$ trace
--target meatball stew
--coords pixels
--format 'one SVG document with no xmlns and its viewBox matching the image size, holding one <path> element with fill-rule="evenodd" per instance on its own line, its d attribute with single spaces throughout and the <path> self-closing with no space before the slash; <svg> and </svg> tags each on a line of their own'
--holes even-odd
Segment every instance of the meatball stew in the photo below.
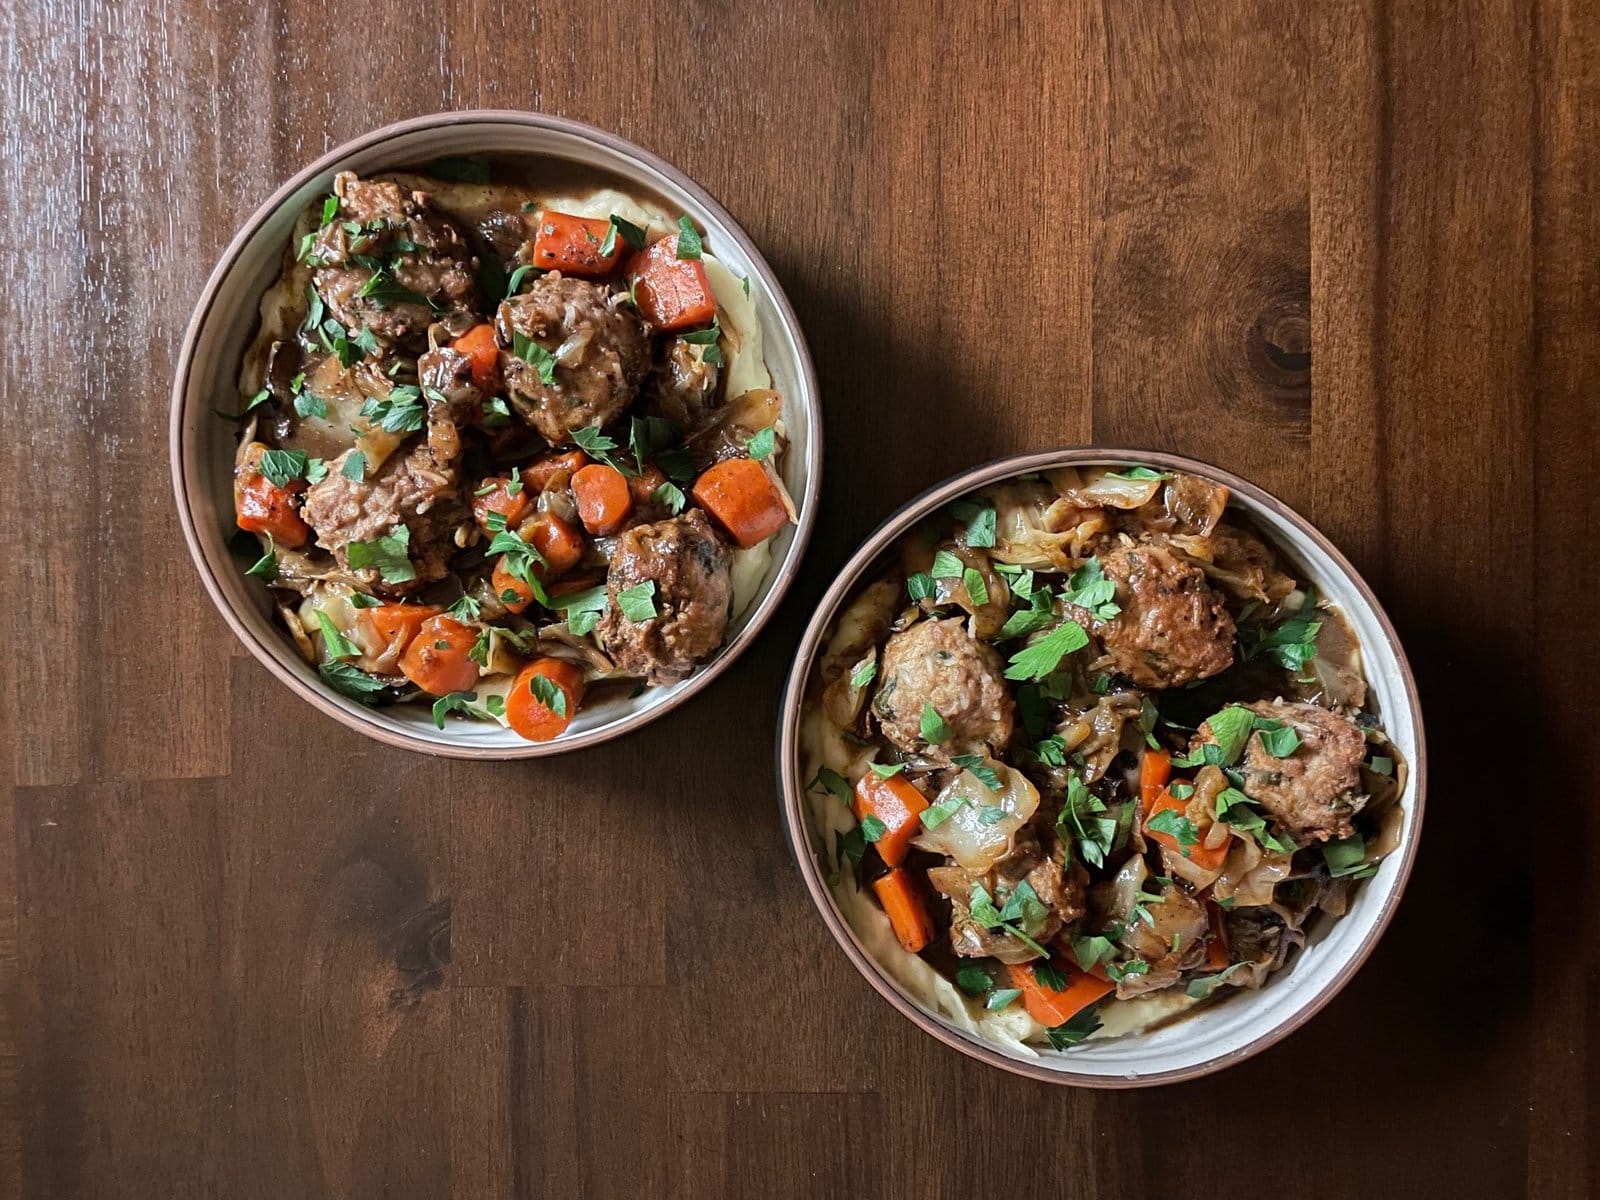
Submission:
<svg viewBox="0 0 1600 1200">
<path fill-rule="evenodd" d="M 1193 476 L 1107 468 L 1057 470 L 983 489 L 923 524 L 836 621 L 807 694 L 803 739 L 813 824 L 838 905 L 867 949 L 929 1007 L 1002 1044 L 1065 1049 L 1091 1035 L 1133 1032 L 1236 988 L 1260 988 L 1306 938 L 1315 920 L 1342 916 L 1352 892 L 1397 843 L 1404 767 L 1369 707 L 1358 646 L 1346 623 L 1228 503 L 1228 489 Z"/>
<path fill-rule="evenodd" d="M 787 450 L 780 395 L 770 387 L 748 284 L 719 262 L 693 221 L 644 198 L 595 185 L 560 194 L 517 164 L 464 159 L 439 161 L 420 174 L 338 175 L 331 193 L 301 216 L 279 280 L 262 299 L 260 329 L 240 372 L 245 397 L 234 479 L 236 523 L 249 545 L 247 572 L 271 589 L 284 629 L 330 687 L 365 704 L 432 704 L 433 717 L 495 721 L 536 742 L 559 737 L 580 709 L 616 695 L 683 680 L 716 652 L 766 572 L 770 539 L 796 518 L 779 472 Z"/>
</svg>

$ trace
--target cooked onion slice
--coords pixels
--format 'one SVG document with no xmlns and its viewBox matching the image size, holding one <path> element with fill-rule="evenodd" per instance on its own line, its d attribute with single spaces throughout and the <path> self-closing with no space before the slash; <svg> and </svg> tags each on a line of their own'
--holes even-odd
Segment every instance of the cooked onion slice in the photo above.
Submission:
<svg viewBox="0 0 1600 1200">
<path fill-rule="evenodd" d="M 963 770 L 939 794 L 931 812 L 955 805 L 951 815 L 931 829 L 924 829 L 913 842 L 918 847 L 951 856 L 962 868 L 977 875 L 987 872 L 1008 851 L 1015 833 L 1038 809 L 1039 795 L 1032 783 L 1019 772 L 993 759 L 983 765 L 996 773 L 1000 787 L 993 792 L 972 771 Z"/>
</svg>

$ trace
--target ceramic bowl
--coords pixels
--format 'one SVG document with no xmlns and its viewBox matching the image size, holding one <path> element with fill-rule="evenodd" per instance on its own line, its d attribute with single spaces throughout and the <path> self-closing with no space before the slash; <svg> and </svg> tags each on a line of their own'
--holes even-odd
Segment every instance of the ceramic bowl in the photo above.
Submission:
<svg viewBox="0 0 1600 1200">
<path fill-rule="evenodd" d="M 579 122 L 523 111 L 475 111 L 438 114 L 400 122 L 356 138 L 305 167 L 273 194 L 234 236 L 203 289 L 181 346 L 172 394 L 169 455 L 184 536 L 207 591 L 235 633 L 269 671 L 315 708 L 352 728 L 391 745 L 454 757 L 521 758 L 564 752 L 615 738 L 669 712 L 709 684 L 754 640 L 776 609 L 797 568 L 815 518 L 822 443 L 820 410 L 813 367 L 798 323 L 775 275 L 742 229 L 705 191 L 670 165 L 626 140 Z M 273 619 L 267 589 L 244 575 L 226 546 L 234 531 L 231 487 L 235 427 L 212 411 L 237 407 L 240 358 L 253 334 L 261 295 L 275 278 L 296 217 L 315 197 L 326 194 L 337 171 L 372 172 L 421 165 L 441 156 L 496 156 L 579 166 L 656 196 L 693 217 L 704 232 L 707 249 L 751 282 L 770 374 L 785 399 L 784 420 L 791 442 L 783 473 L 800 519 L 775 537 L 771 564 L 755 598 L 733 624 L 719 653 L 687 680 L 581 711 L 562 738 L 535 744 L 487 722 L 452 721 L 439 731 L 422 703 L 369 708 L 326 688 Z"/>
<path fill-rule="evenodd" d="M 1427 760 L 1414 680 L 1393 628 L 1367 584 L 1327 538 L 1281 501 L 1229 472 L 1173 454 L 1102 448 L 1071 448 L 1005 458 L 957 475 L 910 502 L 887 520 L 843 566 L 809 623 L 787 682 L 778 730 L 777 763 L 784 826 L 809 895 L 825 924 L 852 963 L 887 1002 L 937 1040 L 988 1064 L 1035 1079 L 1094 1087 L 1131 1087 L 1182 1081 L 1213 1073 L 1261 1051 L 1303 1025 L 1336 995 L 1366 959 L 1394 913 L 1415 856 L 1423 813 Z M 1231 506 L 1243 511 L 1326 600 L 1340 606 L 1361 643 L 1372 705 L 1410 769 L 1401 800 L 1404 819 L 1400 845 L 1357 890 L 1347 916 L 1311 926 L 1309 941 L 1258 991 L 1236 990 L 1166 1026 L 1141 1034 L 1090 1040 L 1063 1052 L 1043 1048 L 1037 1055 L 1016 1054 L 963 1030 L 905 993 L 868 953 L 835 904 L 805 793 L 800 729 L 805 696 L 835 616 L 878 571 L 886 552 L 927 515 L 969 492 L 1017 475 L 1065 466 L 1136 464 L 1191 473 L 1228 486 Z"/>
</svg>

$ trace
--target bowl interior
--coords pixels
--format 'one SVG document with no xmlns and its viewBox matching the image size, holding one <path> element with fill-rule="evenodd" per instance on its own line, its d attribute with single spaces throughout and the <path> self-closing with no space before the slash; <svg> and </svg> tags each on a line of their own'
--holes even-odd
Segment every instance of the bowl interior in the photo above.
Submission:
<svg viewBox="0 0 1600 1200">
<path fill-rule="evenodd" d="M 841 944 L 874 986 L 928 1032 L 985 1061 L 1043 1079 L 1100 1086 L 1169 1082 L 1217 1070 L 1262 1049 L 1306 1020 L 1337 991 L 1358 966 L 1389 919 L 1410 868 L 1420 824 L 1425 772 L 1414 685 L 1391 627 L 1365 585 L 1332 546 L 1300 518 L 1250 484 L 1192 460 L 1155 453 L 1085 450 L 1033 455 L 995 464 L 934 490 L 898 514 L 860 550 L 819 607 L 790 678 L 780 748 L 786 817 L 808 887 Z M 922 1006 L 875 963 L 836 906 L 826 880 L 804 795 L 797 727 L 803 699 L 819 649 L 836 613 L 855 593 L 884 547 L 893 544 L 924 515 L 973 489 L 1015 475 L 1061 465 L 1129 465 L 1139 463 L 1182 470 L 1218 480 L 1232 488 L 1231 505 L 1248 514 L 1289 563 L 1343 611 L 1360 641 L 1373 709 L 1411 769 L 1401 799 L 1404 816 L 1400 845 L 1356 892 L 1348 914 L 1337 921 L 1324 919 L 1310 929 L 1307 944 L 1257 992 L 1236 990 L 1170 1024 L 1140 1035 L 1090 1040 L 1064 1052 L 1044 1050 L 1036 1057 L 1023 1057 L 975 1036 Z"/>
<path fill-rule="evenodd" d="M 192 530 L 200 569 L 218 605 L 250 649 L 306 698 L 331 714 L 383 740 L 431 752 L 494 757 L 531 756 L 578 748 L 649 720 L 699 689 L 750 641 L 774 609 L 809 533 L 815 505 L 820 439 L 814 379 L 798 327 L 769 268 L 723 210 L 686 180 L 638 148 L 583 126 L 529 114 L 481 113 L 426 119 L 370 136 L 291 185 L 239 234 L 200 301 L 175 392 L 174 447 L 179 506 Z M 486 721 L 450 721 L 442 732 L 434 726 L 428 705 L 413 704 L 371 709 L 327 689 L 273 620 L 267 589 L 244 576 L 226 544 L 234 532 L 231 487 L 235 424 L 213 413 L 238 411 L 240 355 L 253 334 L 261 295 L 277 276 L 296 216 L 313 199 L 328 192 L 335 172 L 413 168 L 445 155 L 500 156 L 570 170 L 570 163 L 613 176 L 621 187 L 645 191 L 692 216 L 705 230 L 707 250 L 749 281 L 763 336 L 764 356 L 775 386 L 784 394 L 784 421 L 791 443 L 782 473 L 799 510 L 799 522 L 774 537 L 769 565 L 755 598 L 733 623 L 717 657 L 681 684 L 654 688 L 581 711 L 561 740 L 537 745 Z"/>
</svg>

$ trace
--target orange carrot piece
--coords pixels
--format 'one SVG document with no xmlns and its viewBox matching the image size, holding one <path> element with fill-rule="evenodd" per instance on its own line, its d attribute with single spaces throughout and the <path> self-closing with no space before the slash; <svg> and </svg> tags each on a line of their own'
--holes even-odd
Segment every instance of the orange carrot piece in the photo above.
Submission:
<svg viewBox="0 0 1600 1200">
<path fill-rule="evenodd" d="M 524 523 L 521 534 L 545 560 L 545 564 L 536 568 L 536 573 L 541 582 L 550 581 L 566 573 L 582 558 L 585 548 L 584 536 L 569 522 L 553 512 L 541 512 Z"/>
<path fill-rule="evenodd" d="M 734 458 L 714 465 L 702 474 L 693 485 L 692 494 L 695 501 L 719 522 L 741 548 L 753 547 L 785 526 L 790 519 L 781 494 L 762 464 L 748 458 Z"/>
<path fill-rule="evenodd" d="M 357 611 L 357 620 L 367 625 L 380 643 L 390 650 L 402 650 L 411 643 L 426 620 L 439 614 L 441 610 L 432 606 L 403 604 L 384 604 Z"/>
<path fill-rule="evenodd" d="M 1026 1011 L 1040 1024 L 1052 1028 L 1063 1024 L 1087 1007 L 1116 989 L 1112 982 L 1081 971 L 1075 964 L 1056 961 L 1053 965 L 1068 979 L 1066 988 L 1059 991 L 1045 986 L 1036 979 L 1034 965 L 1030 963 L 1008 965 L 1008 972 L 1012 986 L 1021 990 Z"/>
<path fill-rule="evenodd" d="M 570 484 L 582 523 L 589 532 L 598 536 L 608 536 L 619 531 L 631 512 L 632 503 L 627 480 L 618 469 L 606 464 L 591 464 L 572 474 Z"/>
<path fill-rule="evenodd" d="M 549 741 L 564 732 L 577 712 L 583 698 L 584 684 L 581 669 L 567 660 L 545 657 L 530 663 L 517 676 L 506 698 L 506 717 L 512 729 L 529 741 Z M 534 691 L 536 677 L 544 679 L 558 689 L 564 701 L 551 696 L 549 706 Z"/>
<path fill-rule="evenodd" d="M 1216 903 L 1207 901 L 1207 912 L 1210 934 L 1207 946 L 1206 969 L 1214 973 L 1223 970 L 1229 965 L 1230 957 L 1224 926 L 1222 909 Z"/>
<path fill-rule="evenodd" d="M 500 351 L 492 324 L 484 323 L 475 326 L 449 344 L 450 348 L 468 358 L 471 375 L 474 385 L 485 391 L 493 391 L 499 387 Z"/>
<path fill-rule="evenodd" d="M 716 317 L 716 307 L 709 281 L 701 261 L 677 259 L 678 234 L 673 234 L 660 239 L 632 257 L 625 269 L 640 315 L 658 330 L 682 330 L 709 324 Z"/>
<path fill-rule="evenodd" d="M 1162 812 L 1172 811 L 1181 816 L 1185 816 L 1188 801 L 1173 797 L 1170 786 L 1160 793 L 1145 820 L 1144 832 L 1158 843 L 1192 862 L 1204 870 L 1217 870 L 1224 864 L 1232 837 L 1214 849 L 1206 847 L 1203 839 L 1185 848 L 1173 834 L 1151 829 L 1151 822 Z"/>
<path fill-rule="evenodd" d="M 1161 793 L 1166 788 L 1171 776 L 1171 755 L 1163 750 L 1146 748 L 1141 756 L 1139 777 L 1140 781 L 1141 812 L 1147 818 Z"/>
<path fill-rule="evenodd" d="M 299 494 L 304 488 L 304 481 L 294 480 L 286 487 L 278 487 L 264 475 L 255 473 L 236 491 L 236 523 L 239 528 L 250 532 L 268 534 L 277 546 L 287 549 L 299 549 L 308 541 L 311 533 L 310 527 L 299 515 Z"/>
<path fill-rule="evenodd" d="M 432 695 L 441 696 L 454 692 L 471 690 L 479 676 L 478 666 L 468 655 L 476 640 L 475 631 L 451 617 L 439 614 L 425 620 L 401 657 L 400 664 L 403 674 L 418 687 Z"/>
<path fill-rule="evenodd" d="M 553 485 L 564 485 L 573 474 L 589 464 L 590 460 L 583 451 L 575 449 L 546 454 L 522 470 L 521 474 L 525 486 L 535 493 L 546 491 Z"/>
<path fill-rule="evenodd" d="M 610 221 L 583 217 L 547 210 L 539 213 L 532 253 L 532 265 L 539 268 L 558 269 L 564 274 L 596 277 L 611 274 L 617 263 L 621 242 L 616 242 L 608 255 L 601 255 L 601 247 L 610 229 Z"/>
<path fill-rule="evenodd" d="M 510 613 L 521 613 L 534 601 L 535 594 L 531 585 L 526 581 L 510 574 L 503 555 L 496 560 L 491 579 L 491 586 L 495 595 Z"/>
<path fill-rule="evenodd" d="M 906 859 L 912 840 L 921 829 L 920 814 L 930 806 L 918 788 L 901 773 L 882 779 L 869 769 L 855 785 L 852 808 L 859 821 L 873 815 L 884 824 L 886 831 L 874 844 L 879 855 L 888 866 L 897 867 Z"/>
<path fill-rule="evenodd" d="M 523 518 L 530 503 L 527 486 L 520 486 L 514 495 L 506 490 L 511 481 L 508 477 L 496 477 L 483 480 L 482 486 L 492 489 L 481 494 L 474 494 L 472 498 L 472 509 L 477 525 L 489 533 L 489 513 L 498 513 L 506 519 L 502 528 L 515 527 Z"/>
<path fill-rule="evenodd" d="M 931 943 L 935 935 L 935 928 L 925 902 L 909 872 L 904 867 L 897 867 L 872 882 L 872 888 L 890 921 L 897 938 L 905 949 L 913 953 L 919 952 Z"/>
</svg>

